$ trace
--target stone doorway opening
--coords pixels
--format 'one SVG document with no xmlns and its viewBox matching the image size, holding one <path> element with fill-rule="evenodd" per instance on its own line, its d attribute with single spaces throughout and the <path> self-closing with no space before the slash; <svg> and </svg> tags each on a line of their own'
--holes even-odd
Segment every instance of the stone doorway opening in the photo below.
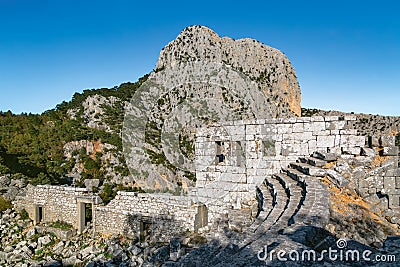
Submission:
<svg viewBox="0 0 400 267">
<path fill-rule="evenodd" d="M 93 205 L 90 203 L 85 203 L 85 226 L 86 226 L 90 223 L 92 223 L 93 217 Z"/>
<path fill-rule="evenodd" d="M 202 204 L 201 204 L 196 208 L 198 208 L 198 212 L 195 216 L 194 229 L 196 232 L 201 228 L 208 225 L 208 210 L 206 205 Z"/>
<path fill-rule="evenodd" d="M 35 218 L 34 222 L 35 224 L 39 224 L 44 221 L 44 211 L 43 206 L 36 206 L 35 209 Z"/>
<path fill-rule="evenodd" d="M 151 236 L 152 232 L 152 223 L 148 221 L 144 220 L 142 221 L 140 221 L 140 234 L 139 236 L 140 242 L 145 242 L 147 238 Z"/>
<path fill-rule="evenodd" d="M 78 233 L 82 233 L 82 232 L 89 224 L 93 222 L 93 203 L 81 202 L 79 202 L 78 205 Z"/>
</svg>

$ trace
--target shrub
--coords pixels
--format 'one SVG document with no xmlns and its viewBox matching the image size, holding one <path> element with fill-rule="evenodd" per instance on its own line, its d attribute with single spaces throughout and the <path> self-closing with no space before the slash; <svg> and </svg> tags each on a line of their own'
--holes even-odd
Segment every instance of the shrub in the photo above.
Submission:
<svg viewBox="0 0 400 267">
<path fill-rule="evenodd" d="M 12 205 L 10 200 L 6 199 L 1 195 L 0 196 L 0 211 L 4 211 L 8 209 L 12 208 Z"/>
<path fill-rule="evenodd" d="M 55 221 L 57 222 L 53 222 L 48 226 L 55 228 L 63 230 L 69 230 L 73 228 L 72 225 L 71 225 L 68 223 L 60 221 Z"/>
<path fill-rule="evenodd" d="M 29 216 L 28 212 L 24 209 L 23 208 L 20 212 L 20 218 L 23 220 L 30 219 Z"/>
</svg>

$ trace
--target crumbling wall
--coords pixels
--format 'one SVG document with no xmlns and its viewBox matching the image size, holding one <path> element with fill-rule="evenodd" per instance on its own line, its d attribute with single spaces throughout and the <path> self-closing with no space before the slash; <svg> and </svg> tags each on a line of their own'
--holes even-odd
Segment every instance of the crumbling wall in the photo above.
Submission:
<svg viewBox="0 0 400 267">
<path fill-rule="evenodd" d="M 146 226 L 152 235 L 161 236 L 170 236 L 187 231 L 195 231 L 195 219 L 199 217 L 198 207 L 202 204 L 196 204 L 190 199 L 186 197 L 175 196 L 168 194 L 152 194 L 128 192 L 118 192 L 116 197 L 107 205 L 102 205 L 101 200 L 97 195 L 83 188 L 66 187 L 62 186 L 38 185 L 40 186 L 29 186 L 25 196 L 20 196 L 13 202 L 18 209 L 25 209 L 29 215 L 36 223 L 45 222 L 63 221 L 72 225 L 81 231 L 85 228 L 85 209 L 81 207 L 82 203 L 88 203 L 92 204 L 92 221 L 95 232 L 106 234 L 122 234 L 134 236 L 140 234 L 144 231 L 142 227 Z M 43 216 L 39 222 L 38 217 L 38 207 L 41 207 Z M 202 210 L 201 216 L 206 216 L 207 214 Z M 200 226 L 205 226 L 203 222 Z"/>
<path fill-rule="evenodd" d="M 37 186 L 28 186 L 27 191 L 25 196 L 18 196 L 14 202 L 15 206 L 19 209 L 25 209 L 31 218 L 36 222 L 37 220 L 37 208 L 42 207 L 42 221 L 46 222 L 63 221 L 77 227 L 78 217 L 78 204 L 77 200 L 79 197 L 86 198 L 91 198 L 92 196 L 87 189 L 62 186 L 39 185 Z"/>
<path fill-rule="evenodd" d="M 152 194 L 128 192 L 118 192 L 117 196 L 106 206 L 98 206 L 95 211 L 96 215 L 95 226 L 97 232 L 114 234 L 121 233 L 128 235 L 138 235 L 144 224 L 149 225 L 150 229 L 152 235 L 163 236 L 171 236 L 174 234 L 194 230 L 195 217 L 198 211 L 198 205 L 193 203 L 190 199 L 185 197 L 175 196 L 168 194 Z"/>
<path fill-rule="evenodd" d="M 255 188 L 263 182 L 266 176 L 276 173 L 301 157 L 307 157 L 316 151 L 328 152 L 348 157 L 358 157 L 368 149 L 379 150 L 380 155 L 384 157 L 392 157 L 384 159 L 390 166 L 381 170 L 381 185 L 390 195 L 397 194 L 399 183 L 397 172 L 391 173 L 386 171 L 397 167 L 398 153 L 394 143 L 394 138 L 381 138 L 377 145 L 375 139 L 357 135 L 357 130 L 350 128 L 356 118 L 353 114 L 345 116 L 320 116 L 297 118 L 236 121 L 199 129 L 196 135 L 196 188 L 190 193 L 196 195 L 201 202 L 208 203 L 217 208 L 209 207 L 212 211 L 225 213 L 227 208 L 243 208 L 255 195 Z M 367 184 L 367 190 L 377 192 L 374 184 Z M 219 153 L 224 153 L 222 163 L 217 157 Z M 392 203 L 398 203 L 398 197 Z"/>
<path fill-rule="evenodd" d="M 368 148 L 363 148 L 363 152 L 367 157 L 365 161 L 358 163 L 363 165 L 359 167 L 359 170 L 353 178 L 356 182 L 358 192 L 363 196 L 372 195 L 376 194 L 381 198 L 386 197 L 390 208 L 399 208 L 400 204 L 400 169 L 398 168 L 399 156 L 399 149 L 396 145 L 395 136 L 372 136 L 368 138 Z M 367 171 L 363 170 L 367 168 Z"/>
</svg>

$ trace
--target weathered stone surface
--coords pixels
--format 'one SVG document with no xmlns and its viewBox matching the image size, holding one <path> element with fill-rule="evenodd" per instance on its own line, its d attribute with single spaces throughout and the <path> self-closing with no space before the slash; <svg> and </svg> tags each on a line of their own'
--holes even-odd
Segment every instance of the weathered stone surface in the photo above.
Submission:
<svg viewBox="0 0 400 267">
<path fill-rule="evenodd" d="M 9 186 L 11 182 L 10 176 L 12 175 L 7 174 L 5 175 L 0 176 L 0 188 L 5 188 Z"/>
<path fill-rule="evenodd" d="M 343 187 L 347 185 L 349 182 L 348 180 L 341 175 L 335 171 L 331 170 L 327 170 L 327 173 L 329 177 L 329 179 L 339 187 Z"/>
<path fill-rule="evenodd" d="M 50 236 L 46 235 L 47 236 L 40 237 L 38 240 L 38 245 L 41 246 L 47 245 L 47 244 L 51 242 L 51 240 Z"/>
<path fill-rule="evenodd" d="M 290 111 L 299 116 L 301 112 L 300 102 L 301 96 L 300 90 L 295 72 L 286 56 L 278 50 L 251 39 L 242 39 L 236 40 L 226 37 L 221 38 L 215 32 L 208 28 L 203 26 L 191 26 L 182 31 L 179 36 L 162 50 L 155 69 L 160 69 L 172 67 L 183 62 L 199 60 L 205 62 L 209 61 L 227 64 L 246 75 L 256 80 L 260 87 L 266 98 L 286 104 L 275 106 L 275 117 L 280 117 Z"/>
<path fill-rule="evenodd" d="M 384 147 L 383 152 L 383 156 L 398 156 L 399 152 L 399 148 L 394 146 L 392 147 Z"/>
<path fill-rule="evenodd" d="M 363 147 L 362 150 L 362 151 L 361 155 L 368 156 L 366 157 L 374 158 L 376 156 L 376 152 L 375 150 L 371 148 L 367 148 Z"/>
</svg>

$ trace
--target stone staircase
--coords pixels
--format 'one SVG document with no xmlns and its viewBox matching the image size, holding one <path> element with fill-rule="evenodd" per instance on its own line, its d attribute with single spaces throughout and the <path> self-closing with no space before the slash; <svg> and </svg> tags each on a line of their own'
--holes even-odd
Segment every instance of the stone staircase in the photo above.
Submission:
<svg viewBox="0 0 400 267">
<path fill-rule="evenodd" d="M 329 220 L 329 192 L 318 179 L 325 176 L 326 172 L 322 167 L 328 163 L 327 157 L 330 161 L 337 160 L 330 155 L 318 153 L 314 153 L 312 157 L 306 158 L 299 158 L 298 162 L 292 163 L 286 168 L 279 173 L 266 178 L 263 184 L 257 188 L 261 209 L 256 219 L 247 231 L 252 234 L 243 240 L 238 247 L 244 247 L 253 242 L 266 233 L 270 233 L 279 234 L 283 232 L 289 232 L 299 226 L 310 225 L 319 227 L 323 227 Z"/>
<path fill-rule="evenodd" d="M 287 168 L 283 168 L 281 172 L 265 178 L 264 182 L 257 188 L 257 195 L 259 202 L 259 211 L 257 217 L 251 225 L 243 231 L 239 241 L 237 235 L 235 240 L 230 240 L 224 245 L 220 243 L 214 245 L 209 248 L 203 247 L 201 252 L 203 260 L 199 266 L 265 266 L 265 264 L 257 260 L 257 256 L 255 252 L 267 244 L 274 242 L 279 243 L 281 247 L 290 244 L 290 248 L 297 245 L 285 235 L 295 231 L 303 226 L 309 226 L 324 227 L 327 223 L 329 219 L 329 192 L 319 179 L 327 174 L 323 168 L 328 162 L 336 160 L 336 157 L 327 153 L 314 153 L 311 157 L 305 158 L 299 158 L 297 162 L 291 163 Z M 194 261 L 199 252 L 187 254 L 181 262 L 173 266 L 184 266 Z"/>
</svg>

